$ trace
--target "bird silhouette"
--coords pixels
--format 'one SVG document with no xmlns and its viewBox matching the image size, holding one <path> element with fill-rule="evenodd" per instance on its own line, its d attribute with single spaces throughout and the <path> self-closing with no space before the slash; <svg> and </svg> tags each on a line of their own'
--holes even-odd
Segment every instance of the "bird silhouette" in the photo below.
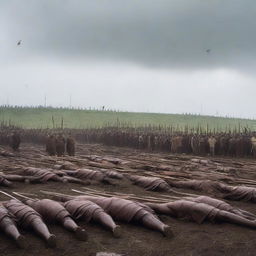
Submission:
<svg viewBox="0 0 256 256">
<path fill-rule="evenodd" d="M 207 49 L 206 52 L 209 54 L 211 51 L 211 49 Z"/>
<path fill-rule="evenodd" d="M 21 41 L 23 40 L 19 40 L 17 44 L 17 46 L 21 45 Z"/>
</svg>

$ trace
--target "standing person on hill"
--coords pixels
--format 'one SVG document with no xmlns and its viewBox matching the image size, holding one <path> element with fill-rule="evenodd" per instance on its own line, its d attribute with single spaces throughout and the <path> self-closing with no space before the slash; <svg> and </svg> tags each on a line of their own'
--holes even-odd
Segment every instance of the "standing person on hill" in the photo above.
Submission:
<svg viewBox="0 0 256 256">
<path fill-rule="evenodd" d="M 66 148 L 67 152 L 69 156 L 75 156 L 75 141 L 73 137 L 72 137 L 70 132 L 67 139 Z"/>
<path fill-rule="evenodd" d="M 15 151 L 18 151 L 19 149 L 19 148 L 21 141 L 20 134 L 16 131 L 15 131 L 11 134 L 10 139 L 10 144 L 11 148 Z"/>
<path fill-rule="evenodd" d="M 216 143 L 217 141 L 215 137 L 211 135 L 208 139 L 209 148 L 210 150 L 210 154 L 211 156 L 215 156 L 215 149 Z"/>
<path fill-rule="evenodd" d="M 48 135 L 46 139 L 46 152 L 51 156 L 55 156 L 56 154 L 56 139 L 55 135 L 51 134 L 52 135 Z"/>
<path fill-rule="evenodd" d="M 64 156 L 65 152 L 65 140 L 64 136 L 60 133 L 56 138 L 56 152 L 58 157 L 63 156 Z"/>
<path fill-rule="evenodd" d="M 256 157 L 256 135 L 254 134 L 253 134 L 250 140 L 251 140 L 251 151 L 255 159 Z"/>
</svg>

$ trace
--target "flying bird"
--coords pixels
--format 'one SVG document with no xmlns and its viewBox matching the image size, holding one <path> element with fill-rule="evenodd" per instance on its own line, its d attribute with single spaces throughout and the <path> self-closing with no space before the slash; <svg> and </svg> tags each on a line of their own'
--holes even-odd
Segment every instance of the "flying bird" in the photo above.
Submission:
<svg viewBox="0 0 256 256">
<path fill-rule="evenodd" d="M 21 41 L 23 40 L 19 40 L 17 44 L 17 46 L 21 45 Z"/>
<path fill-rule="evenodd" d="M 208 55 L 211 51 L 211 49 L 208 49 L 206 51 Z"/>
</svg>

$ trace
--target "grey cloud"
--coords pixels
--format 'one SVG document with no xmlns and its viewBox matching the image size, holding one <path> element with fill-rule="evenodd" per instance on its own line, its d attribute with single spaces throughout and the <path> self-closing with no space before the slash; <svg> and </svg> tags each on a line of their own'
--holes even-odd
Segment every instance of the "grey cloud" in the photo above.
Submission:
<svg viewBox="0 0 256 256">
<path fill-rule="evenodd" d="M 255 29 L 256 21 L 255 16 L 256 2 L 252 0 L 152 0 L 52 0 L 37 1 L 33 0 L 19 1 L 12 0 L 0 3 L 0 26 L 6 31 L 2 41 L 3 44 L 9 43 L 11 46 L 2 46 L 2 54 L 7 54 L 3 47 L 7 47 L 9 56 L 16 58 L 15 42 L 22 38 L 22 57 L 35 57 L 70 58 L 110 60 L 126 61 L 154 67 L 177 68 L 223 68 L 248 69 L 256 66 L 256 38 Z M 210 54 L 205 51 L 211 49 Z"/>
</svg>

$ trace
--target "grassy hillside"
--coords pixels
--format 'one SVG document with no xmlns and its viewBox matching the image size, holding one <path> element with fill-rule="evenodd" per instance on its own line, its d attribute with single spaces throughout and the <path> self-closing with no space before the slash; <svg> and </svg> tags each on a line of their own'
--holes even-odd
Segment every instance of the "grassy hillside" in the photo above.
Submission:
<svg viewBox="0 0 256 256">
<path fill-rule="evenodd" d="M 112 111 L 85 110 L 61 108 L 46 108 L 40 107 L 36 108 L 22 107 L 0 107 L 0 122 L 17 125 L 27 128 L 45 128 L 60 127 L 63 119 L 63 128 L 77 128 L 100 127 L 108 125 L 115 125 L 118 123 L 123 125 L 136 126 L 154 125 L 157 126 L 172 126 L 175 128 L 183 129 L 186 125 L 190 128 L 196 128 L 200 125 L 204 130 L 208 126 L 211 130 L 215 129 L 219 131 L 229 129 L 236 129 L 246 127 L 252 130 L 256 130 L 256 120 L 229 118 L 205 116 L 193 115 L 167 114 L 147 113 L 118 112 Z"/>
</svg>

